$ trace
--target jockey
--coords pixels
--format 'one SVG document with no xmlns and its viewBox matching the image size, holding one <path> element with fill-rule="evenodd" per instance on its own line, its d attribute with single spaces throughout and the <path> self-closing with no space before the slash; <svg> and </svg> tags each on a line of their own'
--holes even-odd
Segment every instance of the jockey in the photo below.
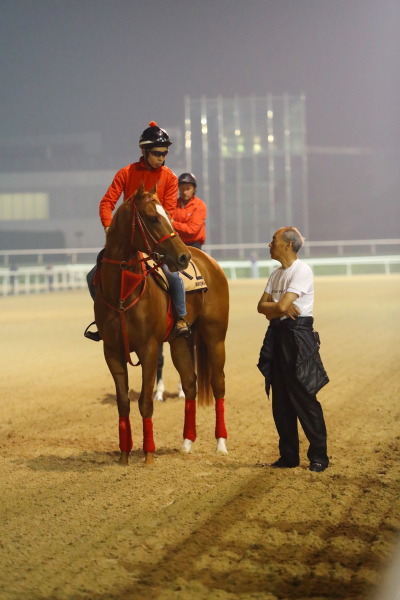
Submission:
<svg viewBox="0 0 400 600">
<path fill-rule="evenodd" d="M 151 189 L 155 184 L 159 201 L 168 212 L 172 220 L 175 211 L 178 192 L 178 180 L 172 170 L 165 166 L 165 159 L 168 153 L 168 148 L 172 143 L 167 132 L 159 127 L 152 120 L 140 136 L 139 145 L 142 155 L 139 161 L 124 167 L 117 172 L 110 186 L 101 201 L 99 209 L 100 218 L 106 234 L 112 220 L 112 213 L 121 195 L 126 199 L 135 193 L 142 181 L 146 190 Z M 187 336 L 190 332 L 189 327 L 185 319 L 186 307 L 184 285 L 178 273 L 171 273 L 164 263 L 162 269 L 169 283 L 172 298 L 177 315 L 177 321 L 175 327 L 175 333 L 179 336 Z M 93 298 L 94 296 L 93 278 L 95 270 L 88 273 L 88 284 Z M 99 333 L 86 331 L 85 336 L 96 341 L 100 339 Z"/>
<path fill-rule="evenodd" d="M 178 177 L 179 196 L 172 221 L 175 230 L 186 245 L 201 249 L 206 239 L 206 230 L 205 223 L 207 212 L 207 207 L 203 200 L 196 196 L 197 182 L 195 175 L 192 173 L 183 173 Z"/>
</svg>

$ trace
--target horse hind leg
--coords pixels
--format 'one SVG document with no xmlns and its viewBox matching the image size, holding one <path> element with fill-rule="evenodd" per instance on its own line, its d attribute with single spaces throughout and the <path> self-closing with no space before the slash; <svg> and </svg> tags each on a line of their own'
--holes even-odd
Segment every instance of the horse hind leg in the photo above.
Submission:
<svg viewBox="0 0 400 600">
<path fill-rule="evenodd" d="M 165 386 L 162 379 L 159 379 L 157 382 L 156 389 L 154 395 L 154 400 L 162 402 L 164 402 L 164 398 Z"/>
<path fill-rule="evenodd" d="M 198 351 L 198 356 L 208 361 L 210 372 L 210 381 L 215 403 L 215 411 L 216 415 L 215 428 L 215 437 L 217 441 L 216 451 L 218 454 L 227 455 L 228 451 L 226 445 L 226 441 L 228 436 L 225 421 L 225 409 L 224 405 L 225 399 L 225 377 L 224 373 L 225 357 L 225 344 L 224 339 L 216 340 L 210 331 L 209 334 L 199 337 L 198 344 L 203 344 L 206 348 L 206 352 L 202 351 Z"/>
<path fill-rule="evenodd" d="M 164 401 L 164 396 L 165 388 L 162 377 L 162 373 L 164 364 L 163 348 L 163 344 L 161 343 L 158 348 L 157 365 L 157 382 L 156 389 L 154 395 L 154 400 L 162 402 Z"/>
<path fill-rule="evenodd" d="M 194 369 L 193 353 L 189 345 L 189 341 L 184 338 L 176 338 L 171 344 L 171 357 L 176 368 L 180 376 L 182 389 L 185 399 L 185 407 L 184 420 L 182 452 L 189 453 L 192 451 L 192 446 L 195 441 L 197 436 L 196 425 L 196 377 Z"/>
<path fill-rule="evenodd" d="M 227 455 L 228 451 L 226 445 L 226 441 L 228 436 L 225 424 L 224 411 L 224 398 L 219 398 L 215 400 L 216 419 L 216 423 L 215 436 L 217 440 L 216 452 L 223 455 Z"/>
<path fill-rule="evenodd" d="M 120 454 L 119 463 L 122 465 L 128 465 L 129 455 L 133 446 L 130 418 L 130 401 L 128 393 L 129 388 L 128 383 L 128 374 L 126 361 L 120 358 L 117 353 L 105 347 L 104 352 L 105 358 L 115 384 L 116 390 L 116 395 L 119 417 L 119 442 Z"/>
</svg>

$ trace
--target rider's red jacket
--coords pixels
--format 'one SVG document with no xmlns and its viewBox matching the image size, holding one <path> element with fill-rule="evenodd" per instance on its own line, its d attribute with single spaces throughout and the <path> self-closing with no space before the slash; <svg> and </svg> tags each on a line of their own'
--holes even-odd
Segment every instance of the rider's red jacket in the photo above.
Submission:
<svg viewBox="0 0 400 600">
<path fill-rule="evenodd" d="M 206 237 L 206 230 L 205 223 L 207 212 L 207 207 L 203 200 L 195 196 L 184 205 L 179 198 L 175 211 L 173 222 L 173 226 L 182 239 L 183 242 L 187 244 L 197 242 L 204 244 Z"/>
<path fill-rule="evenodd" d="M 162 166 L 156 169 L 152 169 L 146 166 L 143 157 L 139 161 L 124 167 L 117 172 L 111 185 L 102 199 L 100 203 L 99 211 L 101 221 L 104 227 L 108 227 L 111 223 L 112 219 L 112 213 L 122 193 L 124 194 L 124 199 L 128 198 L 136 192 L 142 181 L 147 192 L 155 185 L 160 202 L 169 213 L 172 219 L 175 211 L 178 193 L 178 183 L 177 178 L 173 171 L 166 166 Z"/>
</svg>

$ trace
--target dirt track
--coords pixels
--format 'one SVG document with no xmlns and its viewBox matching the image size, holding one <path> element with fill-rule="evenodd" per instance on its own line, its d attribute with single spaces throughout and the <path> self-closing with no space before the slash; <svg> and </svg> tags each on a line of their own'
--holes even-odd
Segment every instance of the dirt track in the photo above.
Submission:
<svg viewBox="0 0 400 600">
<path fill-rule="evenodd" d="M 83 338 L 81 333 L 93 314 L 90 299 L 85 291 L 0 299 L 1 340 L 0 469 L 1 481 L 0 600 L 86 600 L 141 599 L 226 600 L 231 599 L 364 600 L 372 595 L 388 558 L 392 555 L 399 531 L 400 347 L 398 306 L 400 275 L 316 279 L 316 326 L 322 338 L 321 354 L 332 382 L 319 394 L 327 421 L 331 467 L 320 475 L 307 470 L 306 444 L 302 436 L 302 467 L 282 472 L 259 466 L 277 458 L 277 441 L 268 400 L 264 396 L 262 378 L 255 366 L 267 322 L 254 309 L 263 289 L 264 280 L 231 283 L 231 318 L 228 339 L 226 408 L 229 456 L 225 459 L 214 455 L 214 410 L 198 410 L 198 436 L 192 456 L 180 455 L 184 403 L 175 396 L 178 380 L 168 357 L 164 376 L 169 394 L 166 403 L 156 403 L 154 419 L 157 456 L 155 468 L 141 468 L 141 419 L 134 401 L 131 416 L 135 444 L 129 468 L 117 465 L 117 417 L 112 380 L 104 361 L 101 346 Z M 139 390 L 139 372 L 130 368 L 132 391 Z"/>
</svg>

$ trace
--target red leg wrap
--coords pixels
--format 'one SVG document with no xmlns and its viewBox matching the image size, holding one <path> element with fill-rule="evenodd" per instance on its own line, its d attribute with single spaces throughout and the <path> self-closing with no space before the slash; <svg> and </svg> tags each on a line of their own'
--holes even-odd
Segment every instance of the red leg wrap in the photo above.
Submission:
<svg viewBox="0 0 400 600">
<path fill-rule="evenodd" d="M 224 415 L 224 399 L 215 399 L 216 420 L 215 435 L 216 439 L 221 438 L 227 439 L 228 436 L 225 424 Z"/>
<path fill-rule="evenodd" d="M 152 418 L 143 418 L 143 451 L 146 453 L 155 453 L 155 445 L 153 437 L 153 427 Z"/>
<path fill-rule="evenodd" d="M 191 400 L 185 399 L 185 417 L 183 435 L 184 439 L 190 439 L 193 443 L 196 439 L 196 400 Z"/>
<path fill-rule="evenodd" d="M 133 444 L 132 439 L 130 419 L 128 415 L 128 417 L 119 417 L 119 446 L 121 451 L 129 453 L 131 451 Z"/>
</svg>

